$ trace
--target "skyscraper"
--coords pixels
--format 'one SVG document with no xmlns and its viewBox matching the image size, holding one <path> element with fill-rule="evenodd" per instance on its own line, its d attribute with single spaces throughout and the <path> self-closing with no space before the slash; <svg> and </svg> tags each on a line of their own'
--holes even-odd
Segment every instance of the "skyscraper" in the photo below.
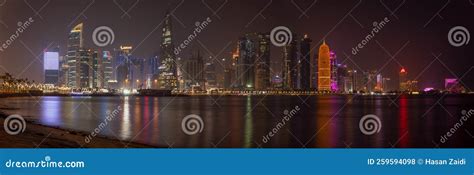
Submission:
<svg viewBox="0 0 474 175">
<path fill-rule="evenodd" d="M 114 80 L 113 75 L 113 71 L 114 71 L 112 63 L 113 62 L 113 58 L 110 52 L 111 51 L 103 51 L 102 54 L 102 62 L 101 69 L 103 72 L 103 80 L 102 78 L 103 86 L 101 87 L 106 88 L 110 88 L 109 83 L 109 81 Z"/>
<path fill-rule="evenodd" d="M 335 53 L 331 51 L 330 52 L 330 57 L 331 75 L 331 91 L 335 91 L 335 92 L 339 90 L 338 83 L 338 70 L 337 57 Z"/>
<path fill-rule="evenodd" d="M 44 60 L 44 83 L 46 84 L 50 84 L 57 85 L 59 80 L 59 49 L 53 49 L 55 50 L 43 52 L 45 53 L 43 54 Z"/>
<path fill-rule="evenodd" d="M 66 79 L 66 86 L 76 88 L 80 88 L 80 77 L 78 76 L 78 72 L 80 71 L 78 66 L 79 62 L 79 58 L 77 57 L 81 54 L 79 54 L 79 49 L 83 48 L 83 23 L 81 23 L 77 25 L 70 31 L 68 39 L 67 50 L 66 58 L 68 67 L 67 66 Z"/>
<path fill-rule="evenodd" d="M 408 90 L 407 85 L 407 72 L 403 67 L 400 71 L 399 76 L 399 90 L 402 91 L 406 91 Z"/>
<path fill-rule="evenodd" d="M 94 84 L 94 79 L 93 72 L 94 74 L 93 63 L 93 52 L 94 51 L 81 48 L 77 51 L 76 56 L 76 61 L 77 59 L 76 66 L 76 88 L 93 88 Z"/>
<path fill-rule="evenodd" d="M 246 36 L 239 39 L 238 45 L 239 51 L 239 55 L 237 63 L 237 68 L 236 72 L 237 80 L 238 87 L 242 89 L 254 89 L 255 87 L 254 78 L 255 80 L 254 67 L 256 54 L 255 53 L 255 43 L 250 38 Z"/>
<path fill-rule="evenodd" d="M 300 61 L 301 65 L 300 70 L 300 77 L 301 77 L 300 81 L 301 89 L 309 90 L 311 87 L 311 52 L 310 54 L 311 48 L 311 44 L 312 40 L 306 35 L 304 35 L 304 37 L 301 42 L 300 45 L 301 60 Z"/>
<path fill-rule="evenodd" d="M 319 49 L 318 68 L 318 90 L 321 91 L 330 91 L 331 89 L 331 73 L 330 54 L 330 50 L 328 45 L 324 41 L 322 45 L 321 45 Z"/>
<path fill-rule="evenodd" d="M 270 41 L 269 37 L 271 37 L 267 34 L 259 34 L 258 37 L 259 38 L 257 51 L 256 70 L 256 76 L 255 89 L 260 90 L 264 90 L 270 87 Z"/>
<path fill-rule="evenodd" d="M 160 89 L 167 89 L 172 90 L 178 87 L 177 63 L 176 62 L 175 56 L 173 52 L 174 46 L 172 38 L 172 24 L 170 12 L 166 12 L 165 18 L 162 30 L 162 35 L 160 48 L 161 48 L 160 56 L 160 60 L 161 64 L 159 68 L 159 73 L 158 80 Z"/>
<path fill-rule="evenodd" d="M 190 58 L 185 60 L 183 65 L 184 69 L 183 73 L 184 83 L 184 88 L 187 90 L 192 89 L 196 89 L 194 88 L 198 87 L 202 90 L 204 90 L 205 81 L 204 76 L 204 61 L 198 50 L 197 55 L 191 54 Z"/>
<path fill-rule="evenodd" d="M 292 38 L 295 39 L 288 44 L 288 45 L 284 46 L 283 51 L 283 59 L 282 78 L 283 80 L 282 85 L 283 89 L 294 89 L 298 88 L 298 54 L 296 37 L 295 33 Z"/>
</svg>

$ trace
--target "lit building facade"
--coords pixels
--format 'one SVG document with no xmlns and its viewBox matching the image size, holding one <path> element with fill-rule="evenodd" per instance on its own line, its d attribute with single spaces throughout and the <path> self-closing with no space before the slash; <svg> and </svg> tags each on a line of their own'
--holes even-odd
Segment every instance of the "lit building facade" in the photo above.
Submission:
<svg viewBox="0 0 474 175">
<path fill-rule="evenodd" d="M 331 73 L 330 54 L 330 50 L 328 45 L 324 42 L 323 43 L 319 48 L 318 67 L 318 90 L 321 91 L 331 91 Z"/>
<path fill-rule="evenodd" d="M 283 60 L 282 77 L 281 77 L 283 81 L 282 84 L 283 89 L 297 89 L 298 87 L 298 51 L 297 42 L 295 38 L 297 37 L 294 33 L 293 36 L 294 40 L 289 43 L 288 45 L 284 46 L 283 51 Z"/>
<path fill-rule="evenodd" d="M 243 89 L 253 90 L 255 87 L 255 83 L 254 78 L 255 80 L 255 69 L 254 65 L 256 56 L 255 49 L 255 43 L 248 37 L 242 37 L 241 39 L 240 37 L 238 44 L 239 52 L 239 56 L 237 62 L 236 68 L 237 80 L 237 84 L 238 88 Z"/>
<path fill-rule="evenodd" d="M 270 86 L 271 81 L 270 74 L 270 41 L 269 37 L 271 37 L 267 34 L 259 34 L 258 37 L 258 42 L 256 66 L 255 89 L 258 90 L 264 90 L 271 87 Z"/>
<path fill-rule="evenodd" d="M 80 67 L 78 66 L 79 62 L 79 57 L 80 55 L 79 50 L 83 48 L 83 23 L 81 23 L 77 25 L 70 31 L 68 39 L 67 48 L 66 58 L 67 62 L 67 71 L 63 73 L 67 74 L 66 75 L 65 78 L 66 86 L 74 88 L 80 88 L 80 77 L 79 75 Z"/>
<path fill-rule="evenodd" d="M 59 77 L 59 52 L 57 51 L 52 51 L 50 52 L 46 51 L 48 52 L 44 52 L 43 56 L 44 70 L 44 83 L 47 84 L 58 85 Z"/>
<path fill-rule="evenodd" d="M 162 35 L 160 49 L 161 49 L 160 56 L 160 61 L 161 63 L 159 69 L 158 81 L 159 85 L 159 89 L 165 89 L 172 90 L 178 88 L 178 78 L 177 65 L 175 56 L 173 52 L 174 46 L 172 38 L 172 26 L 171 15 L 168 13 L 166 13 L 164 23 L 163 22 Z"/>
<path fill-rule="evenodd" d="M 408 72 L 404 69 L 406 68 L 402 68 L 399 73 L 399 90 L 403 92 L 403 91 L 407 91 L 408 90 L 407 83 L 408 79 L 407 78 L 407 74 Z"/>
</svg>

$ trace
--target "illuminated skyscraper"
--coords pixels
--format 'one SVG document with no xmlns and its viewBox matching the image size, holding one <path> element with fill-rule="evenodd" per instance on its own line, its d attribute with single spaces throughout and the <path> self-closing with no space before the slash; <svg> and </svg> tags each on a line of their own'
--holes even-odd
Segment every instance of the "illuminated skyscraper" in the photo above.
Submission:
<svg viewBox="0 0 474 175">
<path fill-rule="evenodd" d="M 271 37 L 267 34 L 259 34 L 258 37 L 257 59 L 256 62 L 256 76 L 255 89 L 260 90 L 264 90 L 270 87 L 270 83 L 271 79 L 270 78 L 270 41 L 269 37 Z"/>
<path fill-rule="evenodd" d="M 79 49 L 83 49 L 83 23 L 81 23 L 77 25 L 70 31 L 68 39 L 67 50 L 66 58 L 67 62 L 66 83 L 66 86 L 76 88 L 80 88 L 80 79 L 79 74 L 80 70 L 78 58 L 80 54 L 79 53 Z"/>
<path fill-rule="evenodd" d="M 238 58 L 236 67 L 237 67 L 236 73 L 237 79 L 237 87 L 245 89 L 254 89 L 255 87 L 254 81 L 255 75 L 254 64 L 256 55 L 255 50 L 255 44 L 250 38 L 246 36 L 239 39 L 238 47 L 239 49 L 239 56 Z"/>
<path fill-rule="evenodd" d="M 310 54 L 311 48 L 311 44 L 312 40 L 306 35 L 304 35 L 304 37 L 301 42 L 300 45 L 300 51 L 301 55 L 300 66 L 301 64 L 300 71 L 300 81 L 301 89 L 309 90 L 311 87 L 311 52 Z"/>
<path fill-rule="evenodd" d="M 331 89 L 331 73 L 330 54 L 330 50 L 328 45 L 324 42 L 323 43 L 319 49 L 318 68 L 318 90 L 321 91 L 330 91 Z"/>
<path fill-rule="evenodd" d="M 295 33 L 292 38 L 295 39 L 288 44 L 288 45 L 284 46 L 283 55 L 283 60 L 282 79 L 283 79 L 282 86 L 285 89 L 296 89 L 298 86 L 298 54 L 296 37 Z"/>
<path fill-rule="evenodd" d="M 335 92 L 339 90 L 338 83 L 338 70 L 337 57 L 335 53 L 330 51 L 330 57 L 331 75 L 331 90 Z"/>
<path fill-rule="evenodd" d="M 173 52 L 174 46 L 172 38 L 172 25 L 171 16 L 167 11 L 165 18 L 162 30 L 162 37 L 160 57 L 160 61 L 161 63 L 159 69 L 159 73 L 158 80 L 160 89 L 167 89 L 171 90 L 177 88 L 178 84 L 177 65 L 174 53 Z"/>
<path fill-rule="evenodd" d="M 55 49 L 51 51 L 46 51 L 43 56 L 44 58 L 44 83 L 46 84 L 50 84 L 57 85 L 59 80 L 59 49 Z"/>
<path fill-rule="evenodd" d="M 400 71 L 399 76 L 399 90 L 401 91 L 405 91 L 409 90 L 407 88 L 407 80 L 408 82 L 407 76 L 407 72 L 403 67 Z"/>
</svg>

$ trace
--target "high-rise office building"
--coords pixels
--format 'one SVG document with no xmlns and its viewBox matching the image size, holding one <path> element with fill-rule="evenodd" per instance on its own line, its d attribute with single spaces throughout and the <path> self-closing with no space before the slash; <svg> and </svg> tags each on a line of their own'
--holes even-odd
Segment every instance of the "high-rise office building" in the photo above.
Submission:
<svg viewBox="0 0 474 175">
<path fill-rule="evenodd" d="M 407 78 L 407 70 L 406 72 L 405 68 L 402 68 L 399 73 L 399 90 L 402 91 L 406 91 L 408 90 L 407 83 L 408 79 Z"/>
<path fill-rule="evenodd" d="M 94 56 L 94 51 L 82 48 L 77 51 L 76 58 L 77 62 L 76 65 L 76 78 L 77 82 L 75 87 L 78 88 L 93 88 L 94 86 L 94 68 L 93 64 Z"/>
<path fill-rule="evenodd" d="M 246 36 L 239 39 L 238 45 L 239 51 L 239 56 L 238 58 L 236 67 L 237 85 L 240 89 L 254 89 L 255 87 L 254 78 L 255 80 L 255 66 L 254 68 L 256 56 L 255 49 L 255 43 L 250 38 Z"/>
<path fill-rule="evenodd" d="M 337 92 L 338 90 L 339 92 L 338 81 L 338 74 L 337 76 L 338 70 L 337 57 L 335 53 L 330 51 L 330 57 L 331 75 L 331 91 Z"/>
<path fill-rule="evenodd" d="M 296 34 L 293 34 L 293 41 L 291 41 L 288 45 L 284 46 L 283 51 L 283 59 L 282 78 L 283 80 L 282 85 L 283 89 L 297 89 L 298 87 L 298 73 L 299 75 L 298 68 L 298 49 L 297 45 Z"/>
<path fill-rule="evenodd" d="M 204 72 L 205 80 L 205 88 L 208 90 L 218 88 L 217 76 L 216 69 L 216 65 L 212 61 L 208 61 L 205 65 L 205 74 Z"/>
<path fill-rule="evenodd" d="M 256 58 L 257 58 L 256 62 L 255 89 L 258 90 L 264 90 L 268 88 L 270 88 L 270 80 L 271 82 L 270 75 L 270 41 L 269 37 L 271 37 L 267 34 L 259 34 L 258 37 L 257 55 Z"/>
<path fill-rule="evenodd" d="M 323 43 L 319 48 L 318 67 L 318 90 L 321 91 L 331 91 L 331 71 L 330 54 L 330 50 L 328 45 L 324 42 Z"/>
<path fill-rule="evenodd" d="M 173 52 L 174 47 L 172 35 L 172 24 L 170 12 L 166 12 L 165 19 L 163 25 L 162 31 L 162 35 L 160 48 L 161 50 L 160 55 L 160 59 L 161 65 L 160 63 L 158 79 L 160 89 L 167 89 L 172 90 L 178 88 L 178 79 L 177 64 L 175 56 Z"/>
<path fill-rule="evenodd" d="M 59 77 L 59 49 L 54 49 L 56 50 L 48 51 L 47 51 L 43 53 L 44 73 L 44 83 L 47 84 L 58 85 Z"/>
<path fill-rule="evenodd" d="M 305 34 L 302 40 L 301 39 L 300 48 L 301 57 L 300 62 L 300 81 L 301 89 L 309 90 L 311 87 L 311 51 L 311 44 L 312 40 L 306 35 Z"/>
<path fill-rule="evenodd" d="M 111 82 L 111 81 L 116 79 L 114 77 L 113 79 L 113 75 L 114 69 L 112 64 L 113 62 L 113 57 L 110 51 L 103 51 L 102 54 L 102 62 L 101 66 L 102 76 L 102 80 L 101 80 L 103 84 L 102 88 L 112 88 L 109 86 L 109 82 Z"/>
<path fill-rule="evenodd" d="M 197 89 L 203 90 L 205 89 L 204 66 L 205 66 L 204 61 L 198 50 L 197 55 L 191 54 L 190 58 L 185 60 L 183 63 L 183 69 L 184 89 L 186 90 L 191 90 L 199 88 Z"/>
<path fill-rule="evenodd" d="M 78 66 L 79 62 L 79 57 L 80 55 L 79 50 L 83 48 L 83 23 L 81 23 L 77 25 L 70 31 L 68 39 L 67 48 L 67 52 L 66 57 L 67 63 L 66 82 L 66 86 L 74 88 L 81 88 L 80 84 L 80 80 L 81 80 L 79 76 L 80 67 Z"/>
<path fill-rule="evenodd" d="M 113 62 L 117 84 L 118 88 L 122 88 L 127 89 L 132 88 L 132 77 L 130 72 L 131 70 L 131 62 L 132 58 L 131 51 L 133 47 L 131 46 L 120 46 L 120 50 L 116 50 L 116 54 L 115 58 Z"/>
</svg>

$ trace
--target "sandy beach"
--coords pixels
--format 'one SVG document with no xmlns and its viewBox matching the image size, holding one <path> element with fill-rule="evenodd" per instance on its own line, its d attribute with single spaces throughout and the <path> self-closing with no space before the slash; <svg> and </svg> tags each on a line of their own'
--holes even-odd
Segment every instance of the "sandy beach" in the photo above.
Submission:
<svg viewBox="0 0 474 175">
<path fill-rule="evenodd" d="M 55 128 L 37 124 L 31 121 L 26 121 L 26 128 L 24 132 L 17 135 L 10 135 L 2 128 L 7 115 L 0 111 L 0 123 L 2 126 L 0 133 L 0 147 L 5 148 L 152 148 L 153 146 L 125 141 L 123 141 L 116 139 L 102 137 L 98 136 L 93 138 L 88 144 L 83 140 L 87 134 L 82 132 L 70 131 L 59 128 Z"/>
</svg>

